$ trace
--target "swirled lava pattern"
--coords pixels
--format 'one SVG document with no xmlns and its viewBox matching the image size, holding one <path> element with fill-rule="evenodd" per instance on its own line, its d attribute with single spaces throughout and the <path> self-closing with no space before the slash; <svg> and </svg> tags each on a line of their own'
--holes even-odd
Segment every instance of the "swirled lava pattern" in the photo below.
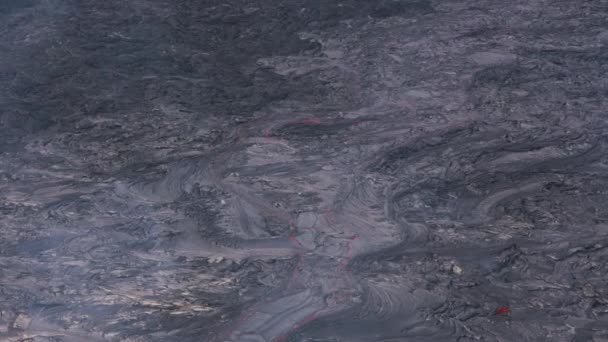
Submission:
<svg viewBox="0 0 608 342">
<path fill-rule="evenodd" d="M 608 3 L 603 0 L 480 0 L 271 0 L 3 0 L 0 7 L 0 341 L 252 342 L 608 341 L 608 160 L 607 155 Z"/>
</svg>

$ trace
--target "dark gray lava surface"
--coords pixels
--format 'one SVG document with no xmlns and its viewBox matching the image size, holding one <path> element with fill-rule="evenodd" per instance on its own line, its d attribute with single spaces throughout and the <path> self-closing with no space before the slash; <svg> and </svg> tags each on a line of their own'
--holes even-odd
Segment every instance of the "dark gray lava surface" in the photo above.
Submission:
<svg viewBox="0 0 608 342">
<path fill-rule="evenodd" d="M 277 342 L 608 341 L 608 0 L 0 0 L 0 341 L 69 342 L 127 341 Z"/>
</svg>

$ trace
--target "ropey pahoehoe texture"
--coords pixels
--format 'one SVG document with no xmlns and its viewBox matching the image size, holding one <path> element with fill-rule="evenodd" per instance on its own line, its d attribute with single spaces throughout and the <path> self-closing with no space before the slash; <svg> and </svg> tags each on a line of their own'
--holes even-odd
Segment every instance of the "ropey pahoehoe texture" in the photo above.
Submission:
<svg viewBox="0 0 608 342">
<path fill-rule="evenodd" d="M 371 342 L 380 341 L 606 341 L 608 336 L 608 162 L 607 153 L 608 1 L 524 0 L 355 0 L 333 1 L 309 0 L 106 0 L 0 0 L 0 341 L 37 341 Z"/>
</svg>

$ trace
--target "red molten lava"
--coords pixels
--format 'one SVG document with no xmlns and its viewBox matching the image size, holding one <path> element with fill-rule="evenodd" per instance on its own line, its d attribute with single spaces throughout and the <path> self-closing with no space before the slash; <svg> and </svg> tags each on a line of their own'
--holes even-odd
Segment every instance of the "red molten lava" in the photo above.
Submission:
<svg viewBox="0 0 608 342">
<path fill-rule="evenodd" d="M 321 123 L 320 119 L 314 118 L 307 118 L 309 119 L 305 119 L 299 122 L 302 124 L 319 124 Z"/>
<path fill-rule="evenodd" d="M 512 310 L 508 307 L 503 307 L 496 310 L 495 314 L 498 315 L 505 315 L 510 313 L 511 311 Z"/>
</svg>

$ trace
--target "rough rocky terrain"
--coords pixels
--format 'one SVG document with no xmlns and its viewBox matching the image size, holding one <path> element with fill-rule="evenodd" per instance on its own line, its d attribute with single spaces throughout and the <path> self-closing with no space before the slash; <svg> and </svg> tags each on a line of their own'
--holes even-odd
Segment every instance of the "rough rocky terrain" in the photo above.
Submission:
<svg viewBox="0 0 608 342">
<path fill-rule="evenodd" d="M 289 342 L 506 341 L 608 341 L 608 10 L 607 0 L 178 0 L 0 0 L 0 341 L 118 341 Z"/>
</svg>

